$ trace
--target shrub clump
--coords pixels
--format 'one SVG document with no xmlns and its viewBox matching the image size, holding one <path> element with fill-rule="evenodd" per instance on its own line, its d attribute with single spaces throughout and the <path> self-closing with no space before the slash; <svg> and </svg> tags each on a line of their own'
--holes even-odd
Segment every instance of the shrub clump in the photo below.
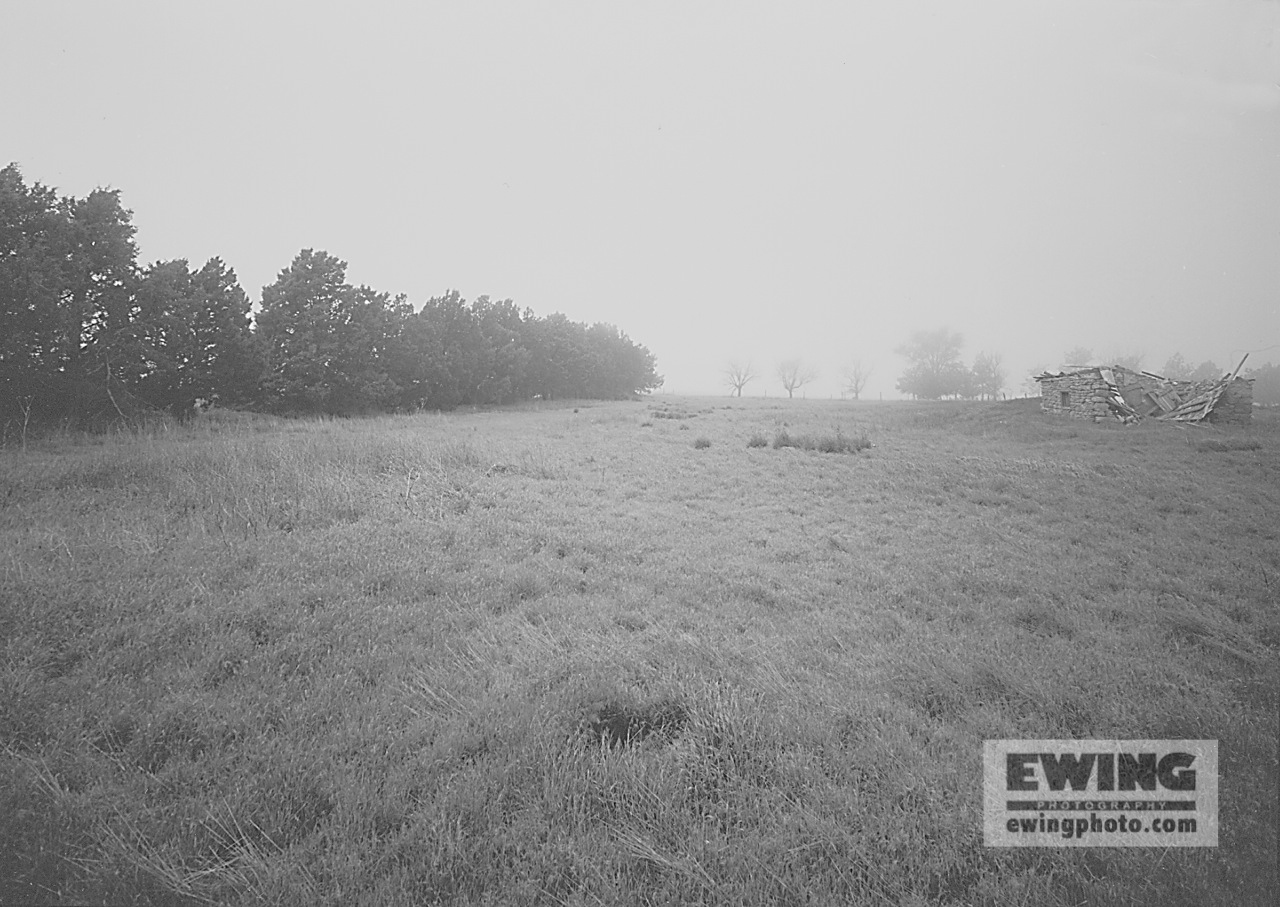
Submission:
<svg viewBox="0 0 1280 907">
<path fill-rule="evenodd" d="M 865 434 L 854 436 L 845 435 L 838 426 L 834 433 L 816 436 L 808 435 L 792 435 L 784 429 L 774 436 L 773 447 L 777 449 L 790 447 L 827 453 L 848 453 L 870 448 L 872 444 Z"/>
<path fill-rule="evenodd" d="M 748 448 L 754 448 L 767 447 L 769 443 L 768 438 L 762 433 L 757 432 L 751 436 L 747 443 Z"/>
<path fill-rule="evenodd" d="M 1210 439 L 1198 442 L 1195 446 L 1198 451 L 1240 451 L 1257 450 L 1262 448 L 1262 444 L 1254 438 L 1230 438 L 1221 440 L 1215 439 Z"/>
<path fill-rule="evenodd" d="M 697 438 L 694 443 L 694 447 L 697 449 L 705 449 L 711 446 L 710 440 L 705 438 Z"/>
</svg>

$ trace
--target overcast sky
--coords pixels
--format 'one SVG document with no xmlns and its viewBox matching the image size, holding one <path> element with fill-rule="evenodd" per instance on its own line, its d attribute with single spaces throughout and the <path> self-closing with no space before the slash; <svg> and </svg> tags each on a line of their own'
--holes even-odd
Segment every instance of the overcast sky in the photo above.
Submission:
<svg viewBox="0 0 1280 907">
<path fill-rule="evenodd" d="M 1083 344 L 1101 355 L 1141 352 L 1157 372 L 1172 352 L 1230 367 L 1248 350 L 1251 364 L 1280 361 L 1280 3 L 1251 1 L 1069 0 L 1065 2 L 709 3 L 68 3 L 6 2 L 0 65 L 0 163 L 17 162 L 25 178 L 82 197 L 98 186 L 117 188 L 133 213 L 142 260 L 224 258 L 254 300 L 302 248 L 323 249 L 349 262 L 348 279 L 421 302 L 451 288 L 585 321 L 611 321 L 654 352 L 668 392 L 722 393 L 725 362 L 752 359 L 761 375 L 747 393 L 784 393 L 773 374 L 778 360 L 799 356 L 822 371 L 808 396 L 839 394 L 841 367 L 858 358 L 873 369 L 869 395 L 891 398 L 904 363 L 893 351 L 916 329 L 947 326 L 964 334 L 966 362 L 982 351 L 1002 353 L 1015 392 L 1028 369 L 1059 365 L 1066 349 Z"/>
</svg>

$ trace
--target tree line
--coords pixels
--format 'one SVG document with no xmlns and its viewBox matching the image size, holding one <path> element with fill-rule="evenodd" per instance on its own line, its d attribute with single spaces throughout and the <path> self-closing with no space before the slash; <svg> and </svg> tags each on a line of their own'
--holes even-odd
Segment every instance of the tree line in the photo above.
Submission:
<svg viewBox="0 0 1280 907">
<path fill-rule="evenodd" d="M 916 331 L 895 351 L 909 362 L 895 384 L 898 390 L 917 399 L 997 399 L 1002 396 L 1009 376 L 998 353 L 979 352 L 970 366 L 962 360 L 963 335 L 946 328 Z M 1209 359 L 1195 365 L 1176 352 L 1165 363 L 1160 374 L 1176 381 L 1203 381 L 1219 379 L 1228 372 Z M 1269 363 L 1241 370 L 1241 376 L 1253 381 L 1253 402 L 1264 405 L 1280 405 L 1280 367 Z M 777 364 L 776 377 L 789 397 L 818 377 L 818 371 L 799 359 L 789 359 Z M 751 361 L 732 360 L 724 367 L 722 374 L 732 396 L 741 397 L 746 386 L 762 376 Z M 842 370 L 841 395 L 858 400 L 872 371 L 856 359 Z M 1080 368 L 1101 362 L 1088 347 L 1076 347 L 1064 353 L 1061 369 Z M 1103 358 L 1107 364 L 1142 371 L 1144 356 L 1140 353 L 1115 353 Z M 1039 397 L 1040 387 L 1030 376 L 1022 387 L 1028 393 Z M 1035 368 L 1033 374 L 1041 374 L 1046 368 Z"/>
<path fill-rule="evenodd" d="M 1004 389 L 1007 376 L 1000 354 L 980 352 L 972 366 L 966 366 L 959 355 L 964 341 L 960 334 L 944 328 L 931 331 L 917 331 L 896 351 L 908 360 L 909 366 L 895 384 L 900 391 L 918 399 L 965 398 L 996 399 Z M 779 362 L 775 374 L 790 399 L 795 392 L 818 378 L 818 371 L 798 358 Z M 873 371 L 860 359 L 856 359 L 842 369 L 841 396 L 859 400 Z M 760 377 L 753 363 L 733 359 L 722 372 L 732 395 L 741 397 L 745 386 Z"/>
<path fill-rule="evenodd" d="M 1002 393 L 1007 377 L 1001 355 L 994 353 L 978 353 L 972 366 L 965 365 L 961 358 L 963 335 L 945 328 L 915 331 L 907 342 L 897 350 L 910 363 L 895 385 L 899 390 L 918 399 L 962 398 L 995 399 Z"/>
<path fill-rule="evenodd" d="M 351 414 L 507 403 L 539 397 L 622 398 L 662 386 L 653 354 L 612 325 L 575 323 L 563 315 L 538 316 L 508 300 L 464 299 L 454 290 L 416 307 L 405 298 L 347 282 L 346 263 L 322 250 L 303 249 L 264 291 L 256 313 L 233 270 L 218 257 L 195 269 L 183 258 L 140 267 L 131 212 L 122 206 L 119 190 L 99 189 L 79 200 L 38 183 L 26 184 L 16 164 L 0 170 L 0 420 L 90 427 L 156 410 L 184 416 L 200 401 L 287 414 Z"/>
</svg>

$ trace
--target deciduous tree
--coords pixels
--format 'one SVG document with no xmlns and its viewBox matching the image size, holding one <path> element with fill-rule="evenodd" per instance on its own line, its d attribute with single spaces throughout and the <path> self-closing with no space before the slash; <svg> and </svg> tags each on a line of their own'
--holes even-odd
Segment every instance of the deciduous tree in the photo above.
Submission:
<svg viewBox="0 0 1280 907">
<path fill-rule="evenodd" d="M 1280 365 L 1268 364 L 1252 368 L 1243 372 L 1242 377 L 1253 380 L 1253 400 L 1257 405 L 1272 406 L 1280 405 Z M 1221 373 L 1214 377 L 1223 377 Z"/>
<path fill-rule="evenodd" d="M 323 251 L 302 250 L 271 286 L 264 288 L 257 324 L 267 359 L 267 374 L 263 384 L 265 400 L 273 408 L 290 411 L 344 414 L 379 408 L 394 398 L 398 389 L 387 374 L 395 339 L 400 332 L 400 309 L 392 306 L 388 294 L 376 292 L 365 286 L 353 287 L 345 281 L 346 263 Z"/>
<path fill-rule="evenodd" d="M 788 393 L 789 398 L 793 397 L 795 391 L 816 379 L 818 374 L 816 370 L 806 365 L 800 359 L 792 359 L 779 363 L 777 373 L 780 381 Z"/>
<path fill-rule="evenodd" d="M 1094 361 L 1094 355 L 1091 349 L 1081 346 L 1077 346 L 1066 351 L 1063 356 L 1062 368 L 1067 369 L 1074 367 L 1079 368 L 1091 365 Z"/>
<path fill-rule="evenodd" d="M 1224 376 L 1224 370 L 1220 369 L 1212 360 L 1206 360 L 1199 365 L 1190 375 L 1190 380 L 1199 381 L 1215 380 Z"/>
<path fill-rule="evenodd" d="M 1189 381 L 1194 372 L 1193 368 L 1179 352 L 1175 352 L 1164 364 L 1161 374 L 1168 379 L 1178 381 Z"/>
<path fill-rule="evenodd" d="M 913 333 L 909 341 L 896 351 L 911 363 L 896 384 L 900 391 L 921 399 L 938 399 L 943 397 L 964 395 L 972 380 L 971 372 L 961 361 L 960 356 L 963 340 L 961 335 L 946 328 L 934 330 L 921 330 Z"/>
<path fill-rule="evenodd" d="M 757 377 L 752 364 L 749 360 L 744 364 L 736 360 L 729 362 L 724 371 L 725 378 L 733 391 L 733 396 L 740 397 L 745 386 Z"/>
<path fill-rule="evenodd" d="M 1004 388 L 1007 376 L 1002 364 L 1002 357 L 998 354 L 981 353 L 976 357 L 972 370 L 973 391 L 980 397 L 984 399 L 996 399 Z"/>
<path fill-rule="evenodd" d="M 0 381 L 10 400 L 22 395 L 30 399 L 33 418 L 68 417 L 84 423 L 108 408 L 113 386 L 121 392 L 143 369 L 133 331 L 137 271 L 132 214 L 122 206 L 118 190 L 97 189 L 85 198 L 59 197 L 55 191 L 36 183 L 28 188 L 15 164 L 0 170 Z"/>
<path fill-rule="evenodd" d="M 854 400 L 858 400 L 867 383 L 872 370 L 859 359 L 846 366 L 843 372 L 844 385 L 843 386 L 844 392 L 851 396 Z"/>
<path fill-rule="evenodd" d="M 1132 371 L 1141 371 L 1143 367 L 1145 357 L 1145 353 L 1138 351 L 1131 351 L 1133 352 L 1123 353 L 1116 352 L 1106 358 L 1105 365 L 1113 365 L 1128 369 Z"/>
<path fill-rule="evenodd" d="M 138 312 L 135 335 L 147 368 L 138 380 L 137 393 L 153 405 L 182 415 L 189 411 L 197 398 L 216 399 L 225 404 L 243 404 L 255 399 L 264 364 L 251 328 L 250 304 L 233 271 L 218 258 L 212 258 L 198 271 L 192 273 L 186 260 L 153 263 L 143 274 L 138 288 Z"/>
</svg>

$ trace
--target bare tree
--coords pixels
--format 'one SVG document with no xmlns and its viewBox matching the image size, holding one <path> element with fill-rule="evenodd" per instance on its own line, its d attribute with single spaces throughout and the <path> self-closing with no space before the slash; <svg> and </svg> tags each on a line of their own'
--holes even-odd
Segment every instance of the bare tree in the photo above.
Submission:
<svg viewBox="0 0 1280 907">
<path fill-rule="evenodd" d="M 745 365 L 741 365 L 736 360 L 728 363 L 724 373 L 728 383 L 732 387 L 734 392 L 733 396 L 741 397 L 744 386 L 757 377 L 752 364 L 749 360 Z"/>
<path fill-rule="evenodd" d="M 1035 377 L 1050 372 L 1050 368 L 1046 366 L 1038 366 L 1026 372 L 1020 389 L 1023 393 L 1024 397 L 1039 397 L 1043 394 L 1040 384 Z"/>
<path fill-rule="evenodd" d="M 974 388 L 982 399 L 996 399 L 1005 385 L 1007 375 L 1002 365 L 1002 357 L 998 354 L 980 353 L 976 358 L 972 369 L 974 381 Z"/>
<path fill-rule="evenodd" d="M 864 390 L 872 370 L 864 365 L 861 360 L 854 360 L 850 365 L 846 366 L 843 373 L 845 393 L 850 394 L 854 400 L 860 399 L 860 394 Z"/>
<path fill-rule="evenodd" d="M 791 359 L 779 364 L 777 372 L 779 379 L 788 393 L 789 398 L 794 397 L 794 391 L 817 378 L 817 370 L 807 366 L 800 359 Z"/>
<path fill-rule="evenodd" d="M 18 398 L 19 405 L 23 415 L 21 434 L 22 451 L 25 453 L 27 449 L 27 444 L 28 428 L 30 419 L 32 402 L 33 398 L 30 396 Z"/>
</svg>

